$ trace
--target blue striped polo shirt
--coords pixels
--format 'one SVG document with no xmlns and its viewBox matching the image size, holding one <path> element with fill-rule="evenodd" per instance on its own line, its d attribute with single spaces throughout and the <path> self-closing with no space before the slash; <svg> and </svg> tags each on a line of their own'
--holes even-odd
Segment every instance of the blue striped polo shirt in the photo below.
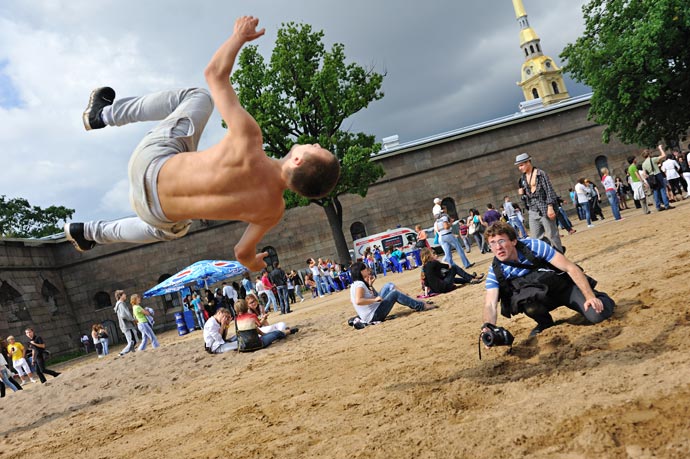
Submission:
<svg viewBox="0 0 690 459">
<path fill-rule="evenodd" d="M 540 240 L 529 238 L 519 240 L 524 244 L 535 254 L 536 258 L 540 258 L 548 262 L 555 256 L 556 252 L 550 245 Z M 532 270 L 510 266 L 499 262 L 506 280 L 524 276 Z M 499 285 L 494 272 L 492 263 L 489 269 L 486 280 L 486 289 L 498 289 Z M 519 264 L 532 265 L 519 250 L 518 253 Z"/>
</svg>

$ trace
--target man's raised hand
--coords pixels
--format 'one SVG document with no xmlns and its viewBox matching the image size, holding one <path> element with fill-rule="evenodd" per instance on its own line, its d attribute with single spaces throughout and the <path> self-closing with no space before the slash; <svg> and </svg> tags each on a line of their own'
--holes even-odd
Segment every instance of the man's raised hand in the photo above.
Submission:
<svg viewBox="0 0 690 459">
<path fill-rule="evenodd" d="M 259 22 L 259 19 L 252 16 L 242 16 L 237 19 L 234 26 L 234 34 L 246 42 L 252 41 L 265 34 L 265 27 L 257 31 L 256 28 Z"/>
</svg>

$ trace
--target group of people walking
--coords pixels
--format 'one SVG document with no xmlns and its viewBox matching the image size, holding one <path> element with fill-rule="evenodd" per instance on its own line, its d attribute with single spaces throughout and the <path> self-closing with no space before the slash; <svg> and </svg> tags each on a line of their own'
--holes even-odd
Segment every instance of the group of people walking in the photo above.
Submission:
<svg viewBox="0 0 690 459">
<path fill-rule="evenodd" d="M 47 380 L 45 375 L 56 377 L 61 374 L 46 367 L 46 360 L 49 353 L 46 348 L 46 344 L 42 337 L 37 334 L 33 328 L 29 327 L 25 329 L 26 343 L 21 342 L 11 335 L 2 341 L 0 348 L 0 397 L 5 397 L 7 387 L 14 392 L 22 390 L 22 386 L 30 381 L 34 383 L 38 382 L 34 376 L 38 376 L 38 380 L 44 384 Z"/>
</svg>

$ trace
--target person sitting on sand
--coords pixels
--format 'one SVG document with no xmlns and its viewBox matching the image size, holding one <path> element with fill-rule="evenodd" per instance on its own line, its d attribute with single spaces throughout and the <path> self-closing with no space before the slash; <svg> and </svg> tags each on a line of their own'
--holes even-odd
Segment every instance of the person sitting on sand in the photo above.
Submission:
<svg viewBox="0 0 690 459">
<path fill-rule="evenodd" d="M 289 329 L 293 334 L 297 332 L 298 328 L 288 328 L 285 322 L 280 322 L 270 325 L 268 319 L 271 312 L 261 313 L 261 305 L 255 294 L 249 294 L 245 299 L 249 308 L 249 312 L 255 314 L 257 317 L 257 322 L 262 332 L 267 333 L 277 330 L 284 332 Z"/>
<path fill-rule="evenodd" d="M 583 315 L 590 323 L 598 323 L 612 316 L 616 303 L 606 294 L 592 289 L 597 282 L 587 277 L 580 268 L 548 244 L 540 240 L 529 238 L 518 241 L 515 229 L 505 222 L 496 222 L 487 229 L 485 236 L 494 255 L 494 259 L 487 275 L 483 320 L 485 324 L 496 324 L 499 298 L 501 303 L 501 314 L 509 318 L 513 315 L 524 313 L 537 322 L 537 326 L 531 331 L 530 336 L 535 336 L 555 324 L 549 312 L 563 305 Z M 486 327 L 482 327 L 483 332 L 489 331 Z"/>
<path fill-rule="evenodd" d="M 213 354 L 225 353 L 232 350 L 236 350 L 238 346 L 235 335 L 227 339 L 227 334 L 232 318 L 232 314 L 228 308 L 221 307 L 216 310 L 214 315 L 209 318 L 204 325 L 203 334 L 204 342 L 206 351 Z"/>
<path fill-rule="evenodd" d="M 275 330 L 265 333 L 261 328 L 261 324 L 257 315 L 249 311 L 248 301 L 244 300 L 238 300 L 235 305 L 237 313 L 236 321 L 238 340 L 242 339 L 246 340 L 253 335 L 257 334 L 261 343 L 259 347 L 267 347 L 276 340 L 285 339 L 288 335 L 296 333 L 299 329 L 295 328 L 286 328 L 285 331 Z"/>
<path fill-rule="evenodd" d="M 468 284 L 475 284 L 480 283 L 484 275 L 478 275 L 474 271 L 471 275 L 455 264 L 450 265 L 446 263 L 439 261 L 433 250 L 429 248 L 426 248 L 421 250 L 421 255 L 425 285 L 429 288 L 430 292 L 439 294 L 449 292 L 456 289 L 457 285 Z"/>
<path fill-rule="evenodd" d="M 351 301 L 358 315 L 362 322 L 367 323 L 381 321 L 385 320 L 395 304 L 399 303 L 412 309 L 419 312 L 436 308 L 431 301 L 424 302 L 416 300 L 397 290 L 393 283 L 386 283 L 382 288 L 380 293 L 374 289 L 373 284 L 376 278 L 365 263 L 361 262 L 354 262 L 350 269 L 351 275 L 353 282 L 350 287 Z"/>
</svg>

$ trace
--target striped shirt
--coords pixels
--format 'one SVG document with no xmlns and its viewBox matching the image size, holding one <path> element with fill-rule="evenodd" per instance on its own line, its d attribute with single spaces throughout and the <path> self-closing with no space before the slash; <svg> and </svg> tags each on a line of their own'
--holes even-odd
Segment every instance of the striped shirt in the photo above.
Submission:
<svg viewBox="0 0 690 459">
<path fill-rule="evenodd" d="M 540 240 L 529 238 L 520 240 L 524 245 L 533 252 L 535 256 L 548 262 L 552 260 L 556 252 L 550 245 Z M 532 270 L 507 265 L 499 262 L 501 269 L 506 280 L 524 276 Z M 486 281 L 486 289 L 498 289 L 499 285 L 498 281 L 493 270 L 493 263 L 489 269 Z M 518 262 L 521 264 L 532 265 L 518 249 Z"/>
</svg>

